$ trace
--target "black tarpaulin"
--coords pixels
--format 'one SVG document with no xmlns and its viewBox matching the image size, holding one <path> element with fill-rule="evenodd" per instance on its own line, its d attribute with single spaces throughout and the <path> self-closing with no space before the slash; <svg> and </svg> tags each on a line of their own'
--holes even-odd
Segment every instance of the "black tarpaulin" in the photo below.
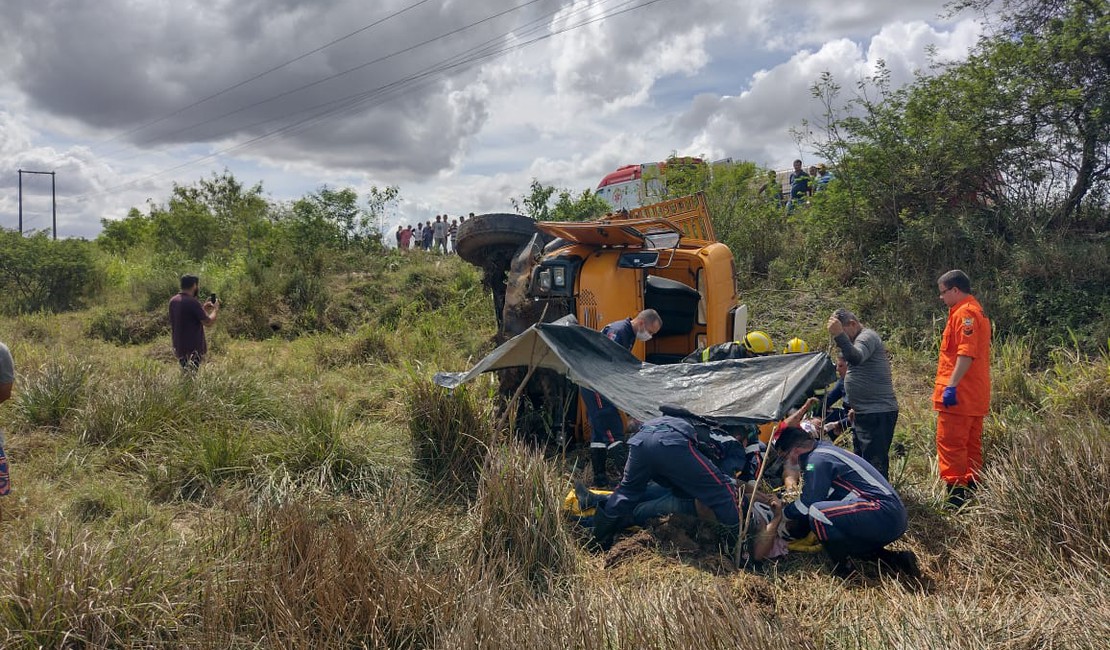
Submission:
<svg viewBox="0 0 1110 650">
<path fill-rule="evenodd" d="M 692 364 L 655 365 L 641 362 L 629 352 L 600 333 L 578 325 L 536 324 L 496 349 L 467 372 L 435 374 L 435 383 L 446 388 L 453 388 L 473 379 L 482 373 L 505 368 L 533 366 L 550 369 L 566 376 L 574 383 L 601 393 L 629 415 L 644 421 L 659 416 L 660 404 L 677 404 L 699 415 L 716 418 L 725 424 L 758 423 L 782 419 L 790 407 L 801 402 L 811 387 L 827 385 L 835 379 L 835 370 L 826 353 L 793 354 Z"/>
</svg>

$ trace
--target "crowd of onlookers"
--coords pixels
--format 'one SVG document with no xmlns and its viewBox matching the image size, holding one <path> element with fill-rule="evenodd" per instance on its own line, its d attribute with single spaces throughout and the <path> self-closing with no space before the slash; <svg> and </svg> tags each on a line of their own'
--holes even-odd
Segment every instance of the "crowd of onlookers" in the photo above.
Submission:
<svg viewBox="0 0 1110 650">
<path fill-rule="evenodd" d="M 779 177 L 779 173 L 773 170 L 767 171 L 767 181 L 759 188 L 759 194 L 769 200 L 792 211 L 797 205 L 804 204 L 808 198 L 817 193 L 825 190 L 834 177 L 826 164 L 811 165 L 808 169 L 803 168 L 802 161 L 797 159 L 793 163 L 793 169 L 787 177 L 787 183 L 788 193 L 784 192 L 784 187 Z"/>
<path fill-rule="evenodd" d="M 444 214 L 435 216 L 435 222 L 430 221 L 426 223 L 418 222 L 415 227 L 411 225 L 398 226 L 395 233 L 396 247 L 401 250 L 414 250 L 433 251 L 445 254 L 456 252 L 456 241 L 460 227 L 466 222 L 467 217 L 461 216 L 456 219 Z M 470 218 L 474 218 L 474 213 L 470 213 Z"/>
</svg>

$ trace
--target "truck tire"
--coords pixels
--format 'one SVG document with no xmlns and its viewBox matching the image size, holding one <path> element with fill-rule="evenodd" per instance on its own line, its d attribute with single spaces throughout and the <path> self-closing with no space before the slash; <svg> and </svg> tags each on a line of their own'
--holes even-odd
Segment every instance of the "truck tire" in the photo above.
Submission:
<svg viewBox="0 0 1110 650">
<path fill-rule="evenodd" d="M 484 268 L 494 259 L 511 258 L 514 253 L 537 233 L 534 220 L 525 216 L 508 213 L 494 213 L 475 216 L 461 225 L 457 234 L 456 249 L 461 258 L 471 264 Z"/>
</svg>

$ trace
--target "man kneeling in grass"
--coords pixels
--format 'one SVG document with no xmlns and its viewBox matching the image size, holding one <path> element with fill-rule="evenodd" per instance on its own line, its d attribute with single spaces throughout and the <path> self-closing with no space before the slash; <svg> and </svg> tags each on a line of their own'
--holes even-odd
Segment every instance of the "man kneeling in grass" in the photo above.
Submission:
<svg viewBox="0 0 1110 650">
<path fill-rule="evenodd" d="M 771 440 L 772 447 L 786 459 L 787 470 L 801 472 L 803 485 L 801 496 L 784 508 L 786 520 L 807 521 L 832 561 L 837 575 L 845 578 L 856 570 L 850 559 L 876 559 L 895 569 L 917 578 L 920 574 L 916 558 L 912 551 L 891 551 L 884 546 L 902 537 L 907 528 L 907 510 L 889 482 L 866 460 L 829 442 L 814 440 L 810 433 L 798 426 L 787 426 L 780 429 Z"/>
</svg>

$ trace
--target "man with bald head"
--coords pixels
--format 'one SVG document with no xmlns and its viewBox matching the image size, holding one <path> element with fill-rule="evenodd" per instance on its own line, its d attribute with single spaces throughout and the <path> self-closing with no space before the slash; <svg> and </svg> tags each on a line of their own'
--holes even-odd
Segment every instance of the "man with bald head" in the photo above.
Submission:
<svg viewBox="0 0 1110 650">
<path fill-rule="evenodd" d="M 607 457 L 624 443 L 624 427 L 618 410 L 608 399 L 594 391 L 582 387 L 581 395 L 586 407 L 588 419 L 591 429 L 591 463 L 594 475 L 593 485 L 597 487 L 607 487 L 609 482 L 605 469 Z M 627 350 L 631 350 L 637 340 L 647 342 L 662 328 L 662 319 L 654 309 L 645 309 L 634 317 L 616 321 L 605 326 L 600 333 Z"/>
</svg>

